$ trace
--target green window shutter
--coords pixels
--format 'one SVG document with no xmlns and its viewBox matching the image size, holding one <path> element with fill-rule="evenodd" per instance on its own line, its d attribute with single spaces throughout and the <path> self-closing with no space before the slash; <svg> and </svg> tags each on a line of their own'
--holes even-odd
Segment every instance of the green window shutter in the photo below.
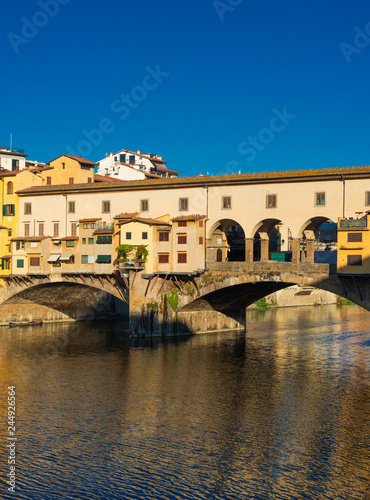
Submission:
<svg viewBox="0 0 370 500">
<path fill-rule="evenodd" d="M 24 260 L 22 259 L 17 259 L 17 268 L 24 268 Z"/>
<path fill-rule="evenodd" d="M 7 215 L 7 205 L 3 205 L 3 213 L 2 211 L 4 217 L 5 216 Z"/>
<path fill-rule="evenodd" d="M 2 260 L 1 263 L 1 269 L 4 270 L 4 260 Z"/>
</svg>

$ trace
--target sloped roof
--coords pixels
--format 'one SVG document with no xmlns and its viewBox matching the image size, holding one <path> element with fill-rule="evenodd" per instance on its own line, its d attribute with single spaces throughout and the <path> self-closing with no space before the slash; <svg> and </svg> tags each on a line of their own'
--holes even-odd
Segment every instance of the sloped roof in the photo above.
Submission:
<svg viewBox="0 0 370 500">
<path fill-rule="evenodd" d="M 173 218 L 172 219 L 173 222 L 186 221 L 195 221 L 206 218 L 206 215 L 183 215 L 185 216 L 180 216 Z"/>
<path fill-rule="evenodd" d="M 361 166 L 357 167 L 344 167 L 340 168 L 284 171 L 250 173 L 200 176 L 163 178 L 148 180 L 119 181 L 114 183 L 110 182 L 74 184 L 70 185 L 34 186 L 16 192 L 21 195 L 36 194 L 45 194 L 63 192 L 116 191 L 158 189 L 170 189 L 186 187 L 220 185 L 235 185 L 267 183 L 306 182 L 317 180 L 342 180 L 343 175 L 345 179 L 352 178 L 370 178 L 370 166 Z"/>
<path fill-rule="evenodd" d="M 152 218 L 148 218 L 134 217 L 135 218 L 128 219 L 123 221 L 118 224 L 123 225 L 124 225 L 128 223 L 135 222 L 136 222 L 149 225 L 166 226 L 171 226 L 171 224 L 164 222 L 164 221 Z"/>
<path fill-rule="evenodd" d="M 76 156 L 65 154 L 61 154 L 63 155 L 60 155 L 49 162 L 48 163 L 64 156 L 65 157 L 71 158 L 83 164 L 88 164 L 95 167 L 96 163 L 78 156 Z"/>
</svg>

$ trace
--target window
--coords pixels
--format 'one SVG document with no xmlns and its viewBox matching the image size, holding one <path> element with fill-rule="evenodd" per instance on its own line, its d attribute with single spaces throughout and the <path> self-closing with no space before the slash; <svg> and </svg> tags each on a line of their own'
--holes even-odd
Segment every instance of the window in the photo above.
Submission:
<svg viewBox="0 0 370 500">
<path fill-rule="evenodd" d="M 72 222 L 71 225 L 71 236 L 76 236 L 77 234 L 77 224 L 74 222 Z"/>
<path fill-rule="evenodd" d="M 225 209 L 231 209 L 231 197 L 229 196 L 225 197 L 222 197 L 222 208 Z"/>
<path fill-rule="evenodd" d="M 179 221 L 178 223 L 178 227 L 186 227 L 187 225 L 187 221 Z"/>
<path fill-rule="evenodd" d="M 116 155 L 114 158 L 114 161 L 117 161 L 118 159 L 118 157 Z"/>
<path fill-rule="evenodd" d="M 365 205 L 368 206 L 370 205 L 370 191 L 366 191 L 368 192 L 365 192 Z"/>
<path fill-rule="evenodd" d="M 24 235 L 25 237 L 29 237 L 30 233 L 30 224 L 28 223 L 27 222 L 24 226 Z"/>
<path fill-rule="evenodd" d="M 97 244 L 111 244 L 112 242 L 112 235 L 98 235 L 96 241 Z"/>
<path fill-rule="evenodd" d="M 12 235 L 12 229 L 8 229 L 8 237 L 11 237 Z"/>
<path fill-rule="evenodd" d="M 169 231 L 160 231 L 159 234 L 159 241 L 169 241 Z"/>
<path fill-rule="evenodd" d="M 87 264 L 88 262 L 88 257 L 87 255 L 83 255 L 82 254 L 81 259 L 82 264 Z"/>
<path fill-rule="evenodd" d="M 348 233 L 347 236 L 347 241 L 350 242 L 362 242 L 362 233 Z"/>
<path fill-rule="evenodd" d="M 91 229 L 95 229 L 96 226 L 95 223 L 91 223 Z"/>
<path fill-rule="evenodd" d="M 89 229 L 90 228 L 90 224 L 86 223 L 83 224 L 83 229 Z"/>
<path fill-rule="evenodd" d="M 106 264 L 111 263 L 111 255 L 98 255 L 97 258 L 96 263 Z"/>
<path fill-rule="evenodd" d="M 362 255 L 348 255 L 347 258 L 347 265 L 350 266 L 362 266 Z"/>
<path fill-rule="evenodd" d="M 30 248 L 38 248 L 38 242 L 30 242 Z"/>
<path fill-rule="evenodd" d="M 187 253 L 183 252 L 182 253 L 178 253 L 178 263 L 187 263 Z"/>
<path fill-rule="evenodd" d="M 92 183 L 92 178 L 90 177 L 88 177 L 87 181 L 88 183 Z"/>
<path fill-rule="evenodd" d="M 129 164 L 135 164 L 135 155 L 130 155 L 129 158 Z"/>
<path fill-rule="evenodd" d="M 82 244 L 86 244 L 87 240 L 86 238 L 82 238 Z"/>
<path fill-rule="evenodd" d="M 32 212 L 32 204 L 30 203 L 25 203 L 24 206 L 24 214 L 26 215 L 30 215 Z"/>
<path fill-rule="evenodd" d="M 54 223 L 53 226 L 53 235 L 54 237 L 58 237 L 59 235 L 59 223 Z"/>
<path fill-rule="evenodd" d="M 110 201 L 103 201 L 102 204 L 102 213 L 110 213 Z"/>
<path fill-rule="evenodd" d="M 17 170 L 19 167 L 19 160 L 15 159 L 12 159 L 12 171 Z"/>
<path fill-rule="evenodd" d="M 7 205 L 3 205 L 3 216 L 14 216 L 15 214 L 15 205 L 13 204 L 9 204 Z"/>
<path fill-rule="evenodd" d="M 20 250 L 20 242 L 16 242 L 16 250 Z"/>
<path fill-rule="evenodd" d="M 69 183 L 70 185 L 74 184 L 74 178 L 72 177 L 70 178 L 69 179 Z"/>
<path fill-rule="evenodd" d="M 202 228 L 204 224 L 204 221 L 203 220 L 199 220 L 199 227 Z"/>
<path fill-rule="evenodd" d="M 277 206 L 277 195 L 275 194 L 268 194 L 266 197 L 266 208 L 276 208 Z"/>
<path fill-rule="evenodd" d="M 179 211 L 188 211 L 188 198 L 179 198 Z"/>
<path fill-rule="evenodd" d="M 75 241 L 73 240 L 67 240 L 66 243 L 66 247 L 74 247 L 75 245 Z"/>
<path fill-rule="evenodd" d="M 13 194 L 13 184 L 12 182 L 8 182 L 7 185 L 7 194 Z"/>
<path fill-rule="evenodd" d="M 62 165 L 62 169 L 65 169 L 65 164 L 63 161 Z"/>
<path fill-rule="evenodd" d="M 120 162 L 122 163 L 126 163 L 126 154 L 120 154 Z"/>
<path fill-rule="evenodd" d="M 17 259 L 16 263 L 16 267 L 19 268 L 24 268 L 24 260 L 22 259 Z"/>
<path fill-rule="evenodd" d="M 325 193 L 321 193 L 323 192 L 319 193 L 316 193 L 315 197 L 316 201 L 316 206 L 321 206 L 325 205 Z"/>
<path fill-rule="evenodd" d="M 47 176 L 47 185 L 51 185 L 52 183 L 52 178 L 49 176 Z"/>
<path fill-rule="evenodd" d="M 187 244 L 187 235 L 178 235 L 178 244 Z"/>
<path fill-rule="evenodd" d="M 76 202 L 72 201 L 68 203 L 68 212 L 71 213 L 75 213 L 75 203 Z"/>
<path fill-rule="evenodd" d="M 203 237 L 199 237 L 199 244 L 202 245 L 203 245 Z"/>
<path fill-rule="evenodd" d="M 88 264 L 94 264 L 94 255 L 89 255 L 87 256 L 88 258 Z"/>
<path fill-rule="evenodd" d="M 30 257 L 30 267 L 39 267 L 40 265 L 40 257 Z"/>
<path fill-rule="evenodd" d="M 147 199 L 145 200 L 141 200 L 141 212 L 145 212 L 149 210 L 149 203 Z"/>
<path fill-rule="evenodd" d="M 148 233 L 146 232 L 142 232 L 142 239 L 143 239 L 147 240 L 148 238 Z"/>
<path fill-rule="evenodd" d="M 169 263 L 169 254 L 158 254 L 158 263 L 161 264 Z"/>
<path fill-rule="evenodd" d="M 39 223 L 39 232 L 38 230 L 39 236 L 44 236 L 44 223 Z"/>
<path fill-rule="evenodd" d="M 126 232 L 126 240 L 131 240 L 132 237 L 132 233 L 130 232 Z"/>
<path fill-rule="evenodd" d="M 88 244 L 94 244 L 94 238 L 88 238 Z"/>
</svg>

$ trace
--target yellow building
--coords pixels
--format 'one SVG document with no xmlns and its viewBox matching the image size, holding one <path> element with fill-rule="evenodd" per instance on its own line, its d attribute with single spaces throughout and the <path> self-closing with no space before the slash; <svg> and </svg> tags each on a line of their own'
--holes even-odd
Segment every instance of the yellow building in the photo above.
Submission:
<svg viewBox="0 0 370 500">
<path fill-rule="evenodd" d="M 204 221 L 206 216 L 200 215 L 178 216 L 171 220 L 169 214 L 155 219 L 135 216 L 130 218 L 125 214 L 115 217 L 118 228 L 115 235 L 119 235 L 118 245 L 124 245 L 128 248 L 133 247 L 123 259 L 135 261 L 140 265 L 140 249 L 143 245 L 148 253 L 146 262 L 141 264 L 145 266 L 146 274 L 159 273 L 191 273 L 204 268 L 205 249 Z M 117 255 L 118 259 L 122 259 L 122 252 Z"/>
<path fill-rule="evenodd" d="M 16 268 L 12 272 L 11 245 L 11 239 L 22 235 L 27 238 L 44 236 L 45 217 L 35 217 L 33 203 L 26 203 L 22 208 L 25 213 L 19 214 L 20 206 L 17 191 L 37 186 L 83 183 L 92 183 L 94 179 L 94 163 L 83 158 L 66 155 L 62 155 L 53 160 L 46 166 L 31 166 L 22 170 L 8 170 L 0 171 L 0 197 L 2 205 L 1 209 L 0 232 L 0 275 L 18 274 L 20 270 L 22 275 L 25 271 Z M 54 236 L 60 232 L 54 223 Z M 20 215 L 24 218 L 21 229 L 20 225 Z"/>
<path fill-rule="evenodd" d="M 44 185 L 78 184 L 85 183 L 94 183 L 94 171 L 95 163 L 77 156 L 66 155 L 62 155 L 49 162 L 51 169 L 39 169 L 44 179 Z"/>
<path fill-rule="evenodd" d="M 337 264 L 337 270 L 338 274 L 363 275 L 370 275 L 370 214 L 366 214 L 364 217 L 356 219 L 352 218 L 338 218 Z"/>
</svg>

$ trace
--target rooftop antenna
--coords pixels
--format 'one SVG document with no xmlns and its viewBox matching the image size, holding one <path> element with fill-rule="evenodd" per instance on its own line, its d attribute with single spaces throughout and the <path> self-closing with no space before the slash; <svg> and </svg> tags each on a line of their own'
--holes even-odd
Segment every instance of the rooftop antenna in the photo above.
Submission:
<svg viewBox="0 0 370 500">
<path fill-rule="evenodd" d="M 12 151 L 12 132 L 10 135 L 10 151 Z"/>
</svg>

